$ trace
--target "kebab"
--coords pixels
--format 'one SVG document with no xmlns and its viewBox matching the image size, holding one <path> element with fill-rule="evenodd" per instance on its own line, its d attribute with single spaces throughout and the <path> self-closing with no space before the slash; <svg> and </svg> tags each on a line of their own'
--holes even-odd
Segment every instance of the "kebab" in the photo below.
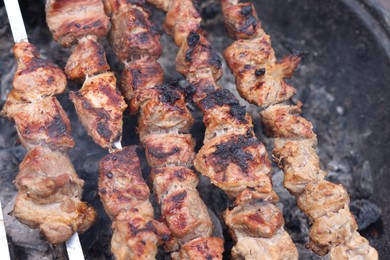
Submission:
<svg viewBox="0 0 390 260">
<path fill-rule="evenodd" d="M 15 44 L 13 49 L 17 63 L 17 68 L 13 82 L 13 87 L 0 114 L 14 121 L 19 139 L 28 152 L 21 164 L 15 182 L 18 191 L 12 215 L 21 222 L 33 228 L 38 228 L 48 241 L 55 244 L 64 242 L 76 232 L 83 232 L 90 227 L 96 216 L 94 209 L 80 200 L 82 195 L 84 181 L 79 178 L 67 154 L 67 150 L 74 146 L 74 142 L 70 132 L 70 122 L 67 115 L 54 95 L 64 92 L 66 85 L 66 77 L 58 66 L 41 58 L 37 47 L 27 42 L 21 42 Z"/>
<path fill-rule="evenodd" d="M 103 158 L 100 163 L 99 192 L 106 211 L 112 219 L 113 236 L 111 243 L 112 250 L 117 259 L 140 258 L 150 259 L 155 257 L 157 250 L 157 244 L 170 238 L 170 234 L 166 227 L 153 219 L 153 209 L 148 199 L 149 195 L 149 190 L 142 178 L 139 165 L 139 160 L 134 147 L 126 147 L 122 149 L 120 144 L 122 128 L 122 114 L 127 106 L 116 87 L 116 78 L 112 72 L 107 72 L 109 68 L 103 47 L 97 42 L 97 38 L 105 36 L 108 31 L 109 23 L 109 18 L 105 15 L 102 1 L 96 1 L 55 1 L 48 1 L 46 6 L 47 22 L 55 40 L 65 47 L 73 45 L 73 52 L 68 61 L 65 70 L 69 79 L 85 81 L 80 91 L 70 93 L 70 98 L 74 102 L 79 118 L 95 142 L 103 148 L 108 148 L 111 153 Z"/>
<path fill-rule="evenodd" d="M 202 110 L 206 127 L 204 145 L 197 154 L 194 161 L 195 168 L 202 174 L 210 178 L 211 182 L 225 191 L 231 199 L 235 199 L 234 204 L 225 213 L 225 220 L 234 239 L 239 241 L 232 251 L 233 258 L 255 258 L 261 255 L 266 259 L 298 259 L 297 251 L 290 237 L 282 228 L 284 221 L 281 211 L 274 205 L 278 200 L 277 194 L 273 191 L 270 173 L 270 162 L 263 144 L 254 136 L 252 120 L 246 110 L 229 90 L 221 89 L 216 83 L 222 74 L 220 58 L 212 49 L 210 44 L 202 34 L 200 27 L 201 17 L 193 1 L 187 0 L 182 1 L 174 0 L 164 1 L 158 0 L 149 2 L 166 11 L 167 15 L 164 25 L 165 31 L 172 36 L 179 49 L 176 59 L 176 64 L 177 71 L 184 75 L 195 86 L 196 90 L 193 99 Z"/>
<path fill-rule="evenodd" d="M 118 57 L 125 65 L 121 83 L 121 89 L 129 103 L 131 113 L 136 115 L 139 111 L 138 132 L 142 143 L 146 151 L 146 157 L 151 169 L 151 178 L 156 196 L 161 208 L 162 217 L 172 234 L 173 240 L 167 243 L 165 247 L 174 259 L 221 259 L 223 250 L 223 239 L 212 237 L 213 225 L 206 206 L 200 197 L 196 189 L 198 179 L 195 173 L 190 169 L 195 155 L 194 150 L 195 143 L 189 132 L 193 119 L 186 105 L 184 93 L 179 89 L 169 85 L 163 85 L 163 71 L 157 60 L 162 50 L 159 40 L 160 37 L 155 27 L 149 19 L 150 15 L 143 5 L 145 1 L 105 1 L 106 11 L 111 17 L 112 26 L 109 38 L 111 44 Z"/>
<path fill-rule="evenodd" d="M 341 185 L 336 185 L 325 180 L 326 172 L 320 168 L 319 158 L 315 151 L 317 144 L 317 138 L 309 121 L 300 116 L 301 110 L 301 103 L 294 105 L 287 103 L 297 90 L 286 83 L 285 79 L 290 78 L 300 62 L 307 53 L 297 52 L 277 62 L 270 38 L 263 30 L 252 3 L 240 3 L 236 0 L 221 0 L 222 10 L 228 35 L 237 40 L 225 50 L 224 55 L 228 65 L 236 78 L 237 88 L 241 96 L 249 102 L 257 105 L 262 108 L 261 115 L 266 134 L 274 139 L 274 146 L 273 155 L 275 160 L 285 173 L 284 185 L 288 191 L 296 197 L 299 207 L 309 218 L 312 225 L 309 233 L 310 241 L 306 246 L 322 257 L 329 252 L 331 259 L 378 259 L 377 251 L 369 245 L 368 241 L 357 232 L 357 224 L 348 207 L 349 199 L 347 192 Z"/>
</svg>

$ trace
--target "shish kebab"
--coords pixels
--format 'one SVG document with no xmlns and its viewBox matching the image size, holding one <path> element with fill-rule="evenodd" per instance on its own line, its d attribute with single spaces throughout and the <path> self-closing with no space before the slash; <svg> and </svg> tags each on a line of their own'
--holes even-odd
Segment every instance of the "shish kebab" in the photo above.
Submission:
<svg viewBox="0 0 390 260">
<path fill-rule="evenodd" d="M 136 115 L 139 111 L 138 130 L 142 144 L 145 148 L 147 161 L 152 169 L 151 178 L 156 196 L 161 208 L 161 215 L 172 234 L 172 241 L 166 241 L 165 250 L 171 253 L 172 259 L 222 259 L 223 242 L 221 238 L 211 236 L 213 231 L 213 224 L 206 206 L 200 197 L 196 188 L 198 181 L 196 174 L 190 169 L 195 155 L 194 148 L 195 143 L 189 132 L 193 119 L 186 105 L 184 93 L 180 89 L 167 85 L 163 85 L 164 73 L 157 59 L 162 53 L 159 33 L 149 19 L 150 14 L 144 7 L 145 1 L 107 0 L 105 4 L 107 14 L 111 15 L 112 24 L 109 39 L 114 51 L 125 66 L 122 77 L 121 86 L 123 92 L 130 105 L 130 112 Z M 151 251 L 145 258 L 151 258 L 155 256 L 155 252 Z"/>
<path fill-rule="evenodd" d="M 105 36 L 109 27 L 109 20 L 104 11 L 102 0 L 86 1 L 64 1 L 48 0 L 46 6 L 47 22 L 55 40 L 66 47 L 76 44 L 73 48 L 73 52 L 66 65 L 65 71 L 69 79 L 86 79 L 80 92 L 71 93 L 71 98 L 74 103 L 80 119 L 95 142 L 104 148 L 108 148 L 111 153 L 100 160 L 99 187 L 99 193 L 105 209 L 113 221 L 112 223 L 113 233 L 111 244 L 111 249 L 117 259 L 153 259 L 157 253 L 157 246 L 170 239 L 170 232 L 164 224 L 154 220 L 153 208 L 149 200 L 149 189 L 142 177 L 139 160 L 135 146 L 126 147 L 122 149 L 120 143 L 122 128 L 122 112 L 127 107 L 122 96 L 116 89 L 116 80 L 113 72 L 105 72 L 110 68 L 107 64 L 103 47 L 97 42 L 97 38 Z"/>
<path fill-rule="evenodd" d="M 164 25 L 165 31 L 172 36 L 179 49 L 176 59 L 176 70 L 186 76 L 187 80 L 195 86 L 196 92 L 193 99 L 203 112 L 206 129 L 204 144 L 196 156 L 194 162 L 195 168 L 202 174 L 210 178 L 211 182 L 226 192 L 230 198 L 235 199 L 234 203 L 225 213 L 224 219 L 233 237 L 238 243 L 232 250 L 232 258 L 259 259 L 298 259 L 298 253 L 296 248 L 287 232 L 283 230 L 284 219 L 280 210 L 274 204 L 279 200 L 272 187 L 270 162 L 264 146 L 254 135 L 252 120 L 250 116 L 231 92 L 218 86 L 216 82 L 222 75 L 220 58 L 212 49 L 210 44 L 202 34 L 200 26 L 201 18 L 195 1 L 187 0 L 149 0 L 147 1 L 166 11 L 167 15 Z M 243 247 L 247 254 L 242 254 Z"/>
<path fill-rule="evenodd" d="M 14 53 L 18 63 L 17 70 L 14 78 L 12 91 L 9 93 L 1 114 L 14 121 L 19 139 L 28 152 L 20 166 L 20 171 L 16 178 L 15 183 L 19 191 L 14 206 L 13 215 L 21 222 L 33 228 L 38 228 L 50 243 L 61 243 L 66 240 L 68 255 L 70 259 L 83 259 L 81 246 L 76 232 L 82 232 L 89 228 L 96 216 L 95 210 L 81 201 L 83 181 L 77 175 L 67 155 L 66 151 L 75 144 L 70 133 L 70 124 L 69 119 L 54 95 L 63 92 L 66 87 L 66 79 L 64 74 L 58 66 L 41 58 L 38 49 L 28 41 L 18 2 L 5 0 L 5 4 L 15 42 Z"/>
<path fill-rule="evenodd" d="M 348 206 L 349 202 L 349 197 L 346 190 L 340 185 L 336 185 L 325 180 L 326 172 L 320 169 L 319 157 L 316 153 L 317 138 L 309 121 L 300 116 L 301 110 L 301 103 L 291 106 L 288 102 L 297 90 L 286 83 L 285 79 L 290 78 L 303 57 L 304 53 L 299 52 L 284 58 L 280 61 L 276 61 L 270 38 L 263 30 L 252 3 L 241 3 L 237 0 L 221 0 L 222 10 L 228 35 L 237 40 L 225 50 L 224 55 L 228 65 L 236 78 L 237 88 L 241 96 L 249 102 L 257 105 L 262 108 L 261 115 L 266 134 L 274 139 L 274 146 L 273 155 L 275 160 L 283 170 L 285 174 L 284 185 L 291 194 L 295 195 L 299 207 L 309 218 L 312 224 L 309 234 L 310 241 L 306 246 L 322 257 L 330 252 L 330 259 L 378 259 L 378 252 L 369 245 L 368 241 L 357 232 L 357 224 Z"/>
</svg>

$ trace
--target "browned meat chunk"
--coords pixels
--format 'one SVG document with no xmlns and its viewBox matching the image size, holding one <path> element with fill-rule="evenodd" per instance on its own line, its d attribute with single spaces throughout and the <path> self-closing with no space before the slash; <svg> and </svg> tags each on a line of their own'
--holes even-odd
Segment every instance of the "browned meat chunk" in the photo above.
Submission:
<svg viewBox="0 0 390 260">
<path fill-rule="evenodd" d="M 40 55 L 37 47 L 29 43 L 24 42 L 15 44 L 14 49 L 14 53 L 18 64 L 13 83 L 13 91 L 20 93 L 21 100 L 26 102 L 29 101 L 33 101 L 48 96 L 50 96 L 64 92 L 67 84 L 65 75 L 61 69 L 56 65 L 46 60 L 40 58 Z"/>
<path fill-rule="evenodd" d="M 95 36 L 87 36 L 79 40 L 79 44 L 74 48 L 72 54 L 68 60 L 65 68 L 65 72 L 68 78 L 74 80 L 84 80 L 86 76 L 92 76 L 92 75 L 108 71 L 110 68 L 106 60 L 106 57 L 103 46 L 98 43 Z"/>
<path fill-rule="evenodd" d="M 154 191 L 157 196 L 158 201 L 161 205 L 161 212 L 172 234 L 178 239 L 180 244 L 182 245 L 198 237 L 206 237 L 210 236 L 213 230 L 213 225 L 206 206 L 200 197 L 196 189 L 198 182 L 198 178 L 190 169 L 183 167 L 169 167 L 165 168 L 152 169 L 151 177 L 153 182 Z"/>
<path fill-rule="evenodd" d="M 278 230 L 284 225 L 284 221 L 282 213 L 276 206 L 271 203 L 260 200 L 252 200 L 236 206 L 232 209 L 225 212 L 225 222 L 233 234 L 235 240 L 239 240 L 244 237 L 262 237 L 269 238 L 273 237 Z"/>
<path fill-rule="evenodd" d="M 132 5 L 127 8 L 125 8 L 111 18 L 112 28 L 110 32 L 110 42 L 115 52 L 121 61 L 133 60 L 133 58 L 137 58 L 145 54 L 157 58 L 161 55 L 162 49 L 159 42 L 160 36 L 156 26 L 155 27 L 149 19 L 149 13 L 144 8 Z"/>
<path fill-rule="evenodd" d="M 357 232 L 352 234 L 352 238 L 344 244 L 337 245 L 331 249 L 330 254 L 330 258 L 332 259 L 347 260 L 351 259 L 368 260 L 378 259 L 378 252 L 374 248 L 370 246 L 368 241 Z"/>
<path fill-rule="evenodd" d="M 24 103 L 20 101 L 20 97 L 15 97 L 15 90 L 12 90 L 10 94 L 8 95 L 6 104 L 3 109 L 2 114 L 14 120 L 15 122 L 19 138 L 23 146 L 29 149 L 40 144 L 45 143 L 58 149 L 66 149 L 74 146 L 74 142 L 70 132 L 71 130 L 70 122 L 67 115 L 55 97 L 49 97 L 30 103 Z"/>
<path fill-rule="evenodd" d="M 149 89 L 154 87 L 157 85 L 162 85 L 164 78 L 164 74 L 163 70 L 158 62 L 153 57 L 147 56 L 139 59 L 135 61 L 127 62 L 125 64 L 125 69 L 123 70 L 121 82 L 121 90 L 129 104 L 137 91 L 141 91 L 145 89 Z"/>
<path fill-rule="evenodd" d="M 256 11 L 252 3 L 243 3 L 231 5 L 229 0 L 223 0 L 220 2 L 228 2 L 226 3 L 222 3 L 222 6 L 224 14 L 224 18 L 225 26 L 230 37 L 240 39 L 249 39 L 254 37 L 258 37 L 264 34 L 264 31 L 262 30 L 260 22 L 257 17 Z"/>
<path fill-rule="evenodd" d="M 195 168 L 204 175 L 210 178 L 211 182 L 221 188 L 231 197 L 235 197 L 241 192 L 247 188 L 252 188 L 261 193 L 267 193 L 272 191 L 272 185 L 269 175 L 271 165 L 264 145 L 255 138 L 250 136 L 230 134 L 213 138 L 204 145 L 195 157 L 194 164 Z"/>
<path fill-rule="evenodd" d="M 193 240 L 183 245 L 178 253 L 172 254 L 172 260 L 185 260 L 200 259 L 215 260 L 222 259 L 222 254 L 224 250 L 223 243 L 224 241 L 220 238 L 215 237 L 207 238 L 202 238 L 202 237 Z"/>
<path fill-rule="evenodd" d="M 70 97 L 75 106 L 78 115 L 80 120 L 90 135 L 97 144 L 104 148 L 112 148 L 114 142 L 121 140 L 122 128 L 122 115 L 127 106 L 123 98 L 116 89 L 116 79 L 113 73 L 109 72 L 86 78 L 86 79 L 81 90 L 77 92 L 71 92 Z"/>
<path fill-rule="evenodd" d="M 321 180 L 309 183 L 306 187 L 304 191 L 297 199 L 298 205 L 303 212 L 312 220 L 313 220 L 325 215 L 330 212 L 336 213 L 344 207 L 344 206 L 349 204 L 349 197 L 346 190 L 340 185 L 334 184 L 325 180 Z"/>
<path fill-rule="evenodd" d="M 62 46 L 67 47 L 77 42 L 77 40 L 87 35 L 94 35 L 98 37 L 104 37 L 107 33 L 109 29 L 109 18 L 105 15 L 103 3 L 101 0 L 69 0 L 65 1 L 61 0 L 48 0 L 46 3 L 46 21 L 49 28 L 53 35 L 54 40 L 58 41 Z"/>
<path fill-rule="evenodd" d="M 194 145 L 195 147 L 195 142 L 190 134 L 154 134 L 146 136 L 143 140 L 143 143 L 145 147 L 146 151 L 146 155 L 149 165 L 150 166 L 156 168 L 171 166 L 179 166 L 192 167 L 193 160 L 195 156 Z"/>
<path fill-rule="evenodd" d="M 169 8 L 164 25 L 164 28 L 167 33 L 173 37 L 177 46 L 181 46 L 186 40 L 190 32 L 195 32 L 200 31 L 200 27 L 201 17 L 198 11 L 194 5 L 192 0 L 171 0 L 169 5 L 168 3 L 162 4 L 164 6 L 169 6 Z M 157 0 L 157 2 L 162 2 L 159 0 Z M 148 2 L 153 2 L 152 0 Z"/>
<path fill-rule="evenodd" d="M 170 239 L 170 232 L 166 226 L 153 219 L 154 211 L 149 199 L 150 192 L 148 187 L 142 177 L 141 169 L 139 160 L 135 146 L 129 146 L 105 156 L 100 162 L 99 181 L 99 193 L 106 211 L 110 215 L 113 220 L 113 235 L 111 243 L 111 247 L 116 259 L 155 259 L 157 252 L 157 246 Z"/>
<path fill-rule="evenodd" d="M 258 260 L 261 255 L 261 259 L 268 260 L 298 260 L 298 253 L 296 248 L 293 242 L 287 232 L 281 229 L 271 238 L 262 238 L 246 237 L 239 240 L 232 250 L 232 259 Z"/>
<path fill-rule="evenodd" d="M 15 180 L 15 184 L 20 193 L 26 193 L 28 198 L 36 203 L 40 204 L 59 203 L 66 197 L 76 199 L 80 199 L 82 195 L 84 181 L 80 179 L 76 173 L 70 160 L 66 154 L 58 151 L 52 150 L 45 146 L 37 146 L 29 151 L 21 164 L 20 163 L 19 172 Z"/>
</svg>

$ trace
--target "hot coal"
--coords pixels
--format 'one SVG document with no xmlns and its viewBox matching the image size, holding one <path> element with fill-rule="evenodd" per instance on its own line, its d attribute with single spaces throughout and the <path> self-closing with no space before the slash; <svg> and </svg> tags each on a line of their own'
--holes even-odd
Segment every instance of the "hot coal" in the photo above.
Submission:
<svg viewBox="0 0 390 260">
<path fill-rule="evenodd" d="M 358 230 L 360 231 L 365 229 L 369 226 L 377 221 L 381 216 L 382 212 L 380 208 L 374 203 L 368 200 L 361 200 L 351 201 L 350 206 L 351 211 L 355 217 L 358 225 Z"/>
</svg>

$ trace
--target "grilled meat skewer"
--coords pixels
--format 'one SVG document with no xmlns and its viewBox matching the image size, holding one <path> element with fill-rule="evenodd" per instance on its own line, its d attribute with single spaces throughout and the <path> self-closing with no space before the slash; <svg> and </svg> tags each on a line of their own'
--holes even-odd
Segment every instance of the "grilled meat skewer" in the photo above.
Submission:
<svg viewBox="0 0 390 260">
<path fill-rule="evenodd" d="M 152 169 L 151 178 L 156 196 L 161 208 L 161 214 L 174 239 L 164 246 L 174 259 L 222 259 L 223 243 L 221 238 L 211 237 L 213 225 L 206 206 L 200 197 L 196 189 L 198 179 L 195 173 L 190 169 L 195 154 L 194 149 L 195 142 L 189 132 L 193 119 L 190 112 L 187 108 L 184 95 L 182 91 L 172 86 L 163 85 L 163 71 L 156 59 L 161 55 L 162 50 L 159 40 L 160 36 L 149 19 L 149 14 L 143 5 L 144 1 L 111 1 L 105 1 L 106 12 L 111 16 L 112 27 L 109 36 L 110 43 L 118 57 L 125 65 L 122 77 L 121 88 L 128 102 L 132 114 L 139 113 L 138 128 L 140 139 L 145 149 L 147 160 Z"/>
<path fill-rule="evenodd" d="M 249 259 L 258 257 L 254 252 L 261 253 L 263 259 L 298 259 L 297 251 L 290 237 L 283 229 L 284 220 L 280 211 L 274 204 L 278 199 L 272 188 L 270 172 L 270 162 L 264 146 L 254 135 L 252 120 L 244 108 L 230 91 L 221 89 L 216 82 L 222 75 L 220 56 L 212 50 L 211 45 L 203 35 L 200 26 L 201 18 L 194 1 L 186 0 L 147 0 L 151 3 L 167 12 L 164 28 L 167 33 L 172 36 L 179 49 L 176 59 L 176 65 L 177 71 L 184 75 L 195 86 L 196 90 L 193 99 L 203 112 L 206 129 L 204 145 L 195 157 L 194 166 L 202 174 L 210 178 L 211 182 L 225 191 L 228 196 L 236 200 L 233 207 L 225 211 L 225 221 L 229 228 L 233 237 L 238 243 L 231 253 L 236 258 L 243 257 Z M 243 248 L 248 251 L 246 255 L 237 253 L 238 248 Z"/>
<path fill-rule="evenodd" d="M 13 83 L 13 89 L 8 95 L 4 106 L 1 115 L 15 121 L 17 132 L 22 144 L 28 151 L 26 156 L 20 165 L 20 169 L 15 181 L 16 186 L 19 192 L 16 198 L 13 214 L 19 221 L 33 228 L 38 228 L 49 242 L 55 244 L 64 242 L 76 232 L 83 232 L 90 227 L 96 216 L 95 210 L 80 200 L 82 195 L 84 181 L 78 177 L 67 154 L 67 150 L 74 146 L 74 142 L 70 132 L 70 123 L 67 115 L 54 95 L 64 92 L 66 85 L 66 76 L 58 66 L 41 58 L 38 49 L 28 42 L 15 43 L 14 52 L 18 64 Z"/>
<path fill-rule="evenodd" d="M 46 18 L 48 26 L 53 35 L 54 40 L 58 41 L 63 47 L 72 47 L 72 53 L 65 67 L 65 71 L 69 79 L 84 81 L 82 88 L 79 91 L 70 93 L 70 98 L 75 105 L 76 111 L 80 120 L 95 143 L 99 145 L 103 148 L 114 149 L 114 142 L 120 142 L 122 134 L 122 115 L 127 106 L 123 98 L 116 88 L 116 80 L 115 75 L 111 72 L 107 72 L 110 68 L 107 63 L 103 47 L 98 43 L 97 39 L 106 35 L 109 28 L 109 18 L 105 15 L 102 0 L 84 0 L 80 1 L 70 0 L 65 1 L 53 0 L 46 1 Z"/>
<path fill-rule="evenodd" d="M 285 82 L 285 78 L 290 78 L 303 57 L 306 53 L 298 52 L 277 61 L 271 45 L 270 37 L 263 30 L 253 5 L 249 3 L 241 3 L 237 0 L 221 0 L 222 9 L 228 34 L 237 41 L 226 49 L 224 55 L 228 65 L 236 78 L 237 88 L 241 96 L 248 101 L 262 108 L 261 117 L 267 135 L 274 138 L 274 148 L 273 153 L 275 160 L 285 172 L 284 185 L 296 198 L 299 207 L 309 218 L 312 225 L 309 235 L 310 241 L 307 246 L 319 255 L 326 255 L 329 251 L 331 259 L 378 259 L 377 251 L 369 245 L 368 241 L 359 235 L 356 222 L 348 207 L 349 199 L 347 192 L 341 185 L 336 185 L 325 180 L 326 173 L 320 167 L 319 158 L 315 150 L 317 145 L 317 138 L 309 121 L 300 116 L 302 104 L 290 105 L 287 102 L 297 91 Z"/>
</svg>

